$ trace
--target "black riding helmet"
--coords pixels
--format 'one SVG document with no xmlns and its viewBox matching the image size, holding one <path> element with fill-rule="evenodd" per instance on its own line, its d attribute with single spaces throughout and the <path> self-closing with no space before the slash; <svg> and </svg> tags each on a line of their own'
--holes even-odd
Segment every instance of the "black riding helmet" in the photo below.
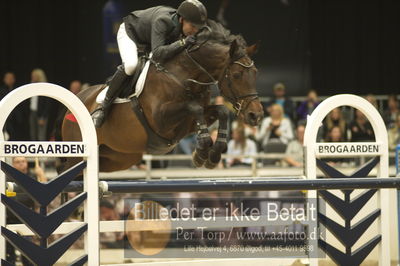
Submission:
<svg viewBox="0 0 400 266">
<path fill-rule="evenodd" d="M 177 13 L 182 17 L 200 29 L 206 26 L 207 18 L 207 11 L 203 4 L 200 1 L 196 0 L 186 0 L 182 2 L 178 8 Z"/>
</svg>

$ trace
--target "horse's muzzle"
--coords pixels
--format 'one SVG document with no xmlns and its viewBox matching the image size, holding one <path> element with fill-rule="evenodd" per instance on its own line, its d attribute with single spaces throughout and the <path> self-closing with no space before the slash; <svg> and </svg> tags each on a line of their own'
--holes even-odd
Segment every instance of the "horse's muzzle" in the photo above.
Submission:
<svg viewBox="0 0 400 266">
<path fill-rule="evenodd" d="M 261 112 L 253 112 L 251 111 L 247 113 L 245 119 L 247 124 L 249 124 L 251 126 L 256 126 L 260 123 L 262 118 L 263 118 L 263 113 Z"/>
</svg>

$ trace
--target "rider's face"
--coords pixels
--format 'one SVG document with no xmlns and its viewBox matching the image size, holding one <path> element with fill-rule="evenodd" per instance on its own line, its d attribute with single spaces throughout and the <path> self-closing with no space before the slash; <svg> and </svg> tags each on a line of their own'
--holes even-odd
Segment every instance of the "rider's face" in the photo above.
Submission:
<svg viewBox="0 0 400 266">
<path fill-rule="evenodd" d="M 182 28 L 183 34 L 186 36 L 193 35 L 197 33 L 199 29 L 194 25 L 188 21 L 182 18 L 181 17 Z"/>
</svg>

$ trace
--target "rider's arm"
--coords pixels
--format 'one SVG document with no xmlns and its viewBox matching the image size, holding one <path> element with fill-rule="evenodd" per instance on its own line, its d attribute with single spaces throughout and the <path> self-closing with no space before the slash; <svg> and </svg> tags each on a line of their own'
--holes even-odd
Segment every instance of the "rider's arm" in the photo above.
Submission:
<svg viewBox="0 0 400 266">
<path fill-rule="evenodd" d="M 180 52 L 184 50 L 185 46 L 184 47 L 184 42 L 181 40 L 179 40 L 171 44 L 167 45 L 160 46 L 153 50 L 153 59 L 157 61 L 164 61 L 169 59 L 173 57 L 179 53 Z"/>
<path fill-rule="evenodd" d="M 153 55 L 153 59 L 157 61 L 164 61 L 176 55 L 180 52 L 185 48 L 185 43 L 183 40 L 179 40 L 167 45 L 165 44 L 169 34 L 173 31 L 173 25 L 170 19 L 161 17 L 155 21 L 152 26 L 152 30 L 151 43 Z"/>
</svg>

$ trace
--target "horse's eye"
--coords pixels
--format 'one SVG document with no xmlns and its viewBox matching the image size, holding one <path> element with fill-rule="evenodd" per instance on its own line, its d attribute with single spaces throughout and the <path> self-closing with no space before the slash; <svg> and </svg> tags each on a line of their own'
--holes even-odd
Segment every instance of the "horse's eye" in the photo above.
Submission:
<svg viewBox="0 0 400 266">
<path fill-rule="evenodd" d="M 235 72 L 234 74 L 233 72 L 233 76 L 236 80 L 237 79 L 241 78 L 241 74 L 242 76 L 241 72 Z"/>
</svg>

